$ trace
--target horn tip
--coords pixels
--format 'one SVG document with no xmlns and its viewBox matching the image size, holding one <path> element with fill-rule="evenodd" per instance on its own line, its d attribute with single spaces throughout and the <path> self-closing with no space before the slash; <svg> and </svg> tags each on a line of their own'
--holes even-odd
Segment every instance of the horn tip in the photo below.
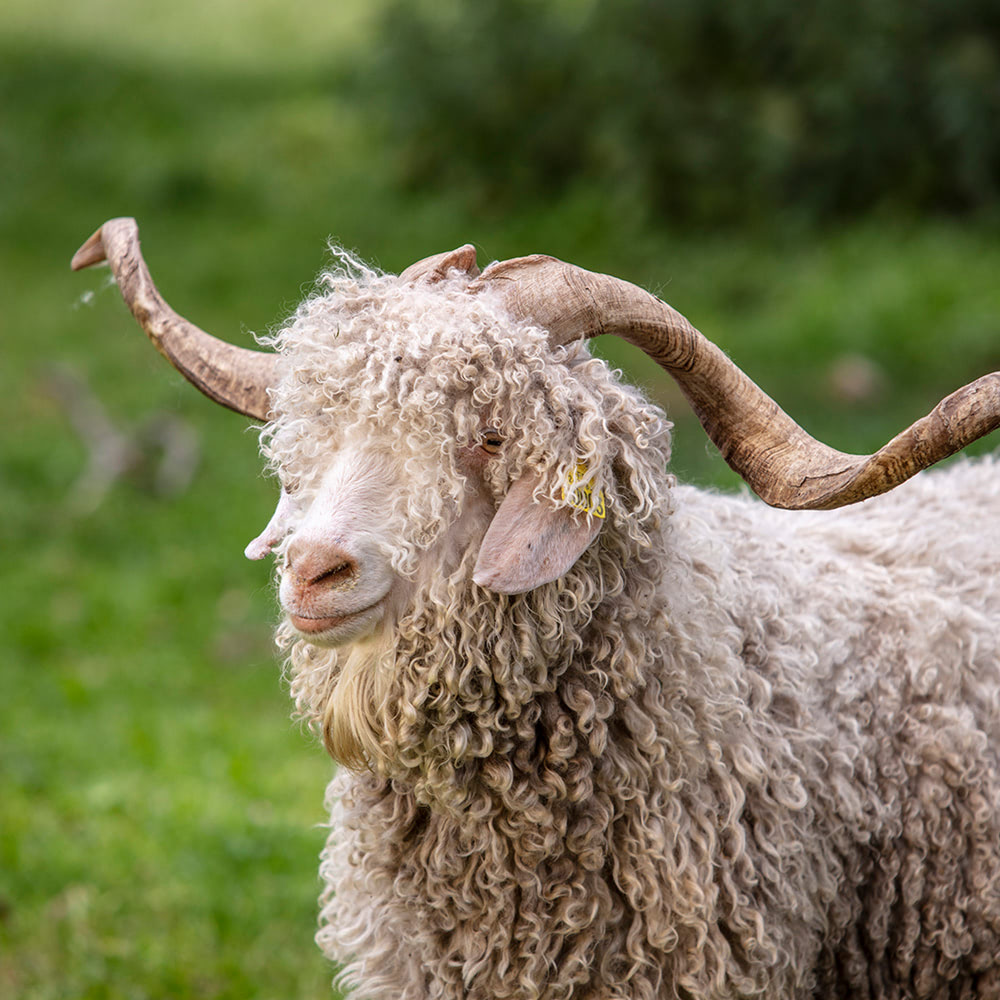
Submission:
<svg viewBox="0 0 1000 1000">
<path fill-rule="evenodd" d="M 71 261 L 71 270 L 78 271 L 99 264 L 107 259 L 102 237 L 103 227 L 100 227 L 76 252 Z"/>
<path fill-rule="evenodd" d="M 71 269 L 75 271 L 96 265 L 108 260 L 109 248 L 138 246 L 138 227 L 135 219 L 131 217 L 116 217 L 108 220 L 78 249 L 71 262 Z"/>
</svg>

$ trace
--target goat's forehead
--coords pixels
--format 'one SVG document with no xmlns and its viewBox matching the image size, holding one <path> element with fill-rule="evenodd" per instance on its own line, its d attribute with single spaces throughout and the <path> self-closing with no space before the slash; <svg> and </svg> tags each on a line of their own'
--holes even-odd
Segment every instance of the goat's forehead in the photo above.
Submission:
<svg viewBox="0 0 1000 1000">
<path fill-rule="evenodd" d="M 323 460 L 316 464 L 309 505 L 323 509 L 332 508 L 344 511 L 360 504 L 362 508 L 373 500 L 384 500 L 389 489 L 398 483 L 401 477 L 401 457 L 393 453 L 388 443 L 377 438 L 373 440 L 356 429 L 336 449 L 323 456 Z"/>
<path fill-rule="evenodd" d="M 366 285 L 334 283 L 326 294 L 309 299 L 300 307 L 292 322 L 279 336 L 283 351 L 295 353 L 312 350 L 338 350 L 361 347 L 369 351 L 397 352 L 405 357 L 450 348 L 474 349 L 481 344 L 505 343 L 510 349 L 528 348 L 544 339 L 544 334 L 512 319 L 491 294 L 470 295 L 460 284 L 445 282 L 432 286 L 406 284 L 394 279 L 381 277 Z"/>
<path fill-rule="evenodd" d="M 276 412 L 304 415 L 323 410 L 395 410 L 409 405 L 423 409 L 474 393 L 485 407 L 530 384 L 535 396 L 553 379 L 552 350 L 543 330 L 515 322 L 487 298 L 456 291 L 388 287 L 385 295 L 342 300 L 331 294 L 302 307 L 291 325 L 278 338 L 284 375 L 274 397 Z"/>
</svg>

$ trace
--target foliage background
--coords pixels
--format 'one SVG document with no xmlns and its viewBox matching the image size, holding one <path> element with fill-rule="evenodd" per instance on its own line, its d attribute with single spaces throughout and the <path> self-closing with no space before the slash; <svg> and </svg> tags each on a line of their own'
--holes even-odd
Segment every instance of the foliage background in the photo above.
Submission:
<svg viewBox="0 0 1000 1000">
<path fill-rule="evenodd" d="M 324 263 L 331 238 L 391 271 L 442 248 L 476 242 L 481 262 L 540 250 L 631 279 L 670 299 L 815 433 L 847 451 L 870 451 L 957 386 L 1000 365 L 1000 250 L 997 239 L 1000 10 L 992 0 L 842 0 L 810 4 L 724 0 L 421 0 L 409 2 L 231 0 L 122 5 L 104 0 L 8 0 L 0 10 L 0 998 L 327 996 L 331 972 L 312 947 L 322 794 L 331 766 L 291 720 L 268 634 L 275 615 L 268 566 L 245 563 L 240 551 L 267 519 L 275 490 L 259 473 L 253 435 L 240 419 L 197 398 L 148 347 L 102 272 L 69 273 L 71 253 L 108 216 L 136 215 L 156 280 L 174 307 L 220 335 L 244 344 L 288 314 Z M 117 482 L 96 507 L 80 494 L 88 454 L 52 389 L 56 364 L 86 381 L 120 429 L 174 417 L 195 431 L 203 457 L 189 490 L 165 499 L 142 480 Z M 677 426 L 676 473 L 685 479 L 736 487 L 663 375 L 621 344 L 596 344 L 667 407 Z"/>
</svg>

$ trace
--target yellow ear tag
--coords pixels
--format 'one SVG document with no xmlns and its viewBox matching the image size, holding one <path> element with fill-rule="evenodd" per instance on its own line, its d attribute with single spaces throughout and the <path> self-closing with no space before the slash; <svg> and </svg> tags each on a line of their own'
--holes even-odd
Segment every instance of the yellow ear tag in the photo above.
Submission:
<svg viewBox="0 0 1000 1000">
<path fill-rule="evenodd" d="M 563 490 L 563 499 L 569 502 L 572 506 L 598 518 L 604 519 L 606 515 L 605 497 L 603 491 L 598 490 L 595 498 L 592 484 L 573 486 L 586 476 L 588 470 L 585 462 L 579 462 L 574 471 L 569 472 L 568 485 Z"/>
</svg>

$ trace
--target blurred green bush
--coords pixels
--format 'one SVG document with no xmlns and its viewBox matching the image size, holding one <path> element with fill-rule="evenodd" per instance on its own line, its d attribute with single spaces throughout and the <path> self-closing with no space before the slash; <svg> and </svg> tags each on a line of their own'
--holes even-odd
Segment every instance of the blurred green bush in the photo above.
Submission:
<svg viewBox="0 0 1000 1000">
<path fill-rule="evenodd" d="M 815 222 L 880 208 L 966 212 L 997 204 L 1000 186 L 1000 5 L 994 0 L 759 0 L 597 0 L 592 4 L 548 4 L 532 0 L 456 0 L 446 5 L 392 0 L 381 22 L 381 41 L 365 78 L 400 154 L 401 178 L 412 186 L 472 187 L 483 200 L 509 202 L 527 192 L 543 196 L 572 182 L 593 181 L 627 191 L 661 221 L 706 223 L 752 221 L 782 209 Z"/>
</svg>

